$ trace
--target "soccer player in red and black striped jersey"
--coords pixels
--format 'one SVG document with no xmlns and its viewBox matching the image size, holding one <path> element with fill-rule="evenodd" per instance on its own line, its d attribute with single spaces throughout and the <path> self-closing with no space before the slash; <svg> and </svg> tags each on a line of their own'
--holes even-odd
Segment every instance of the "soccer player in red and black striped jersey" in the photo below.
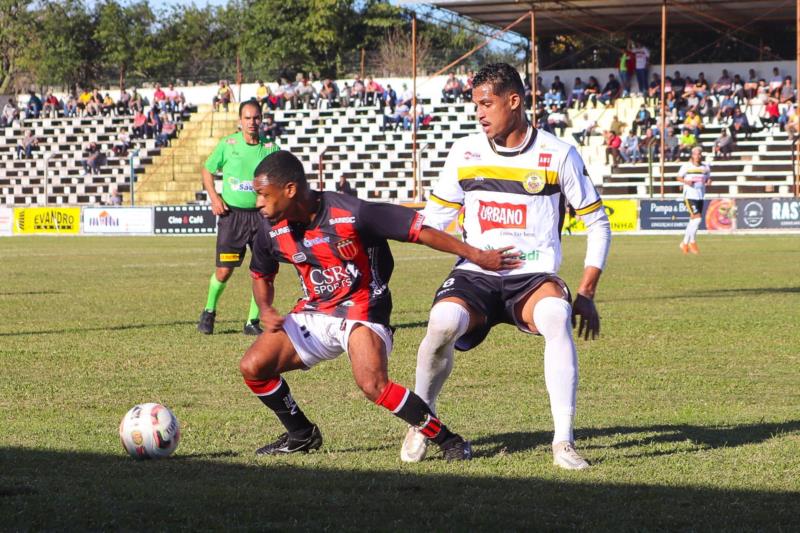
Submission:
<svg viewBox="0 0 800 533">
<path fill-rule="evenodd" d="M 332 192 L 317 192 L 309 189 L 301 161 L 287 151 L 279 151 L 265 157 L 255 171 L 254 186 L 258 196 L 257 206 L 264 218 L 256 239 L 250 265 L 255 297 L 260 309 L 264 331 L 240 360 L 240 370 L 246 383 L 265 405 L 275 413 L 287 430 L 277 440 L 257 450 L 258 455 L 304 452 L 321 447 L 322 438 L 318 427 L 309 421 L 297 405 L 282 374 L 288 371 L 309 368 L 322 361 L 336 358 L 346 351 L 350 358 L 355 380 L 368 399 L 386 408 L 441 447 L 447 460 L 466 460 L 471 458 L 471 444 L 448 429 L 415 393 L 389 379 L 387 367 L 393 339 L 389 323 L 392 304 L 388 285 L 394 266 L 387 239 L 419 243 L 466 258 L 490 270 L 519 267 L 518 253 L 507 248 L 485 251 L 470 246 L 441 231 L 425 226 L 422 216 L 413 210 L 395 205 L 366 202 L 351 196 Z M 304 295 L 289 315 L 283 316 L 272 306 L 274 295 L 273 281 L 281 262 L 293 264 L 299 275 Z"/>
</svg>

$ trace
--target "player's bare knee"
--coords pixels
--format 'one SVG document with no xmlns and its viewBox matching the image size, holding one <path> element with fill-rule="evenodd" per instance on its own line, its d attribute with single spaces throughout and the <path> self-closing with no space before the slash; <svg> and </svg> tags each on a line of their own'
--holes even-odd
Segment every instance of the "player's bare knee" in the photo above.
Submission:
<svg viewBox="0 0 800 533">
<path fill-rule="evenodd" d="M 570 331 L 572 309 L 570 303 L 562 298 L 552 297 L 545 297 L 536 303 L 533 310 L 533 322 L 540 334 L 546 338 L 549 336 L 557 335 L 564 331 Z"/>
<path fill-rule="evenodd" d="M 455 342 L 457 338 L 465 333 L 469 324 L 469 312 L 462 306 L 453 302 L 439 302 L 433 306 L 430 312 L 429 320 L 427 330 L 427 337 L 432 340 L 437 344 L 442 345 Z"/>
<path fill-rule="evenodd" d="M 380 374 L 372 374 L 367 376 L 362 376 L 356 379 L 357 384 L 362 391 L 366 398 L 373 402 L 375 402 L 380 396 L 384 389 L 388 384 L 388 378 Z"/>
<path fill-rule="evenodd" d="M 267 372 L 264 364 L 260 361 L 258 356 L 251 347 L 241 359 L 239 365 L 240 372 L 245 379 L 268 379 L 274 376 Z"/>
</svg>

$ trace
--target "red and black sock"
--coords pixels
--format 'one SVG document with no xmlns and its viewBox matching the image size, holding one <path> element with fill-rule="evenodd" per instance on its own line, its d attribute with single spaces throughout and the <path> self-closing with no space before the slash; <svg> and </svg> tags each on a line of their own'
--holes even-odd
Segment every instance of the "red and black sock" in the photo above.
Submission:
<svg viewBox="0 0 800 533">
<path fill-rule="evenodd" d="M 413 392 L 400 385 L 390 381 L 384 389 L 382 393 L 375 403 L 384 407 L 409 424 L 417 428 L 426 437 L 437 444 L 441 444 L 454 435 L 432 412 L 425 402 Z"/>
<path fill-rule="evenodd" d="M 282 377 L 267 380 L 251 380 L 245 379 L 245 383 L 261 401 L 267 407 L 273 411 L 292 437 L 302 438 L 308 435 L 314 426 L 299 408 L 291 395 L 289 386 Z"/>
</svg>

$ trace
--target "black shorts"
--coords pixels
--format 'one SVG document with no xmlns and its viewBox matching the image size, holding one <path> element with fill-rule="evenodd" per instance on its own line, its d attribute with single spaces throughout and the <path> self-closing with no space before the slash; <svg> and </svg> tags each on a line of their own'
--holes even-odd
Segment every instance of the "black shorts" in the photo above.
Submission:
<svg viewBox="0 0 800 533">
<path fill-rule="evenodd" d="M 245 257 L 246 248 L 249 244 L 251 251 L 262 217 L 257 209 L 241 209 L 230 207 L 228 214 L 219 217 L 216 247 L 216 267 L 240 267 Z"/>
<path fill-rule="evenodd" d="M 458 297 L 464 301 L 473 309 L 486 317 L 485 323 L 477 326 L 456 341 L 455 348 L 464 351 L 474 348 L 484 340 L 491 328 L 500 323 L 515 325 L 521 331 L 532 334 L 525 324 L 517 322 L 513 308 L 530 293 L 547 281 L 553 281 L 562 287 L 565 299 L 571 301 L 569 289 L 564 281 L 554 274 L 541 273 L 502 277 L 458 269 L 451 272 L 435 294 L 433 304 L 450 297 Z"/>
<path fill-rule="evenodd" d="M 684 202 L 691 217 L 697 217 L 702 216 L 704 205 L 704 200 L 700 199 L 701 200 L 689 199 L 684 199 Z"/>
</svg>

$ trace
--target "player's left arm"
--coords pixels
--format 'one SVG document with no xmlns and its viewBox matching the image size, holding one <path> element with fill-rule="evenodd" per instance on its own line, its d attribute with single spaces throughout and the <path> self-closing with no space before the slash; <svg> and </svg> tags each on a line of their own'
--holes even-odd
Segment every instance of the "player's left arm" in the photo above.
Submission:
<svg viewBox="0 0 800 533">
<path fill-rule="evenodd" d="M 561 168 L 559 179 L 562 190 L 568 201 L 575 209 L 576 213 L 584 223 L 587 229 L 587 249 L 584 264 L 584 270 L 573 306 L 573 327 L 577 323 L 576 317 L 580 317 L 578 335 L 587 339 L 596 338 L 600 330 L 600 321 L 599 314 L 594 304 L 594 299 L 610 248 L 611 236 L 610 224 L 601 200 L 586 171 L 585 165 L 575 149 L 571 148 Z"/>
<path fill-rule="evenodd" d="M 514 251 L 512 246 L 490 250 L 480 250 L 438 229 L 427 226 L 423 215 L 410 208 L 385 203 L 361 202 L 358 219 L 362 229 L 378 237 L 407 242 L 423 244 L 433 249 L 462 257 L 487 270 L 495 271 L 518 268 L 522 263 L 519 259 L 519 253 Z"/>
</svg>

